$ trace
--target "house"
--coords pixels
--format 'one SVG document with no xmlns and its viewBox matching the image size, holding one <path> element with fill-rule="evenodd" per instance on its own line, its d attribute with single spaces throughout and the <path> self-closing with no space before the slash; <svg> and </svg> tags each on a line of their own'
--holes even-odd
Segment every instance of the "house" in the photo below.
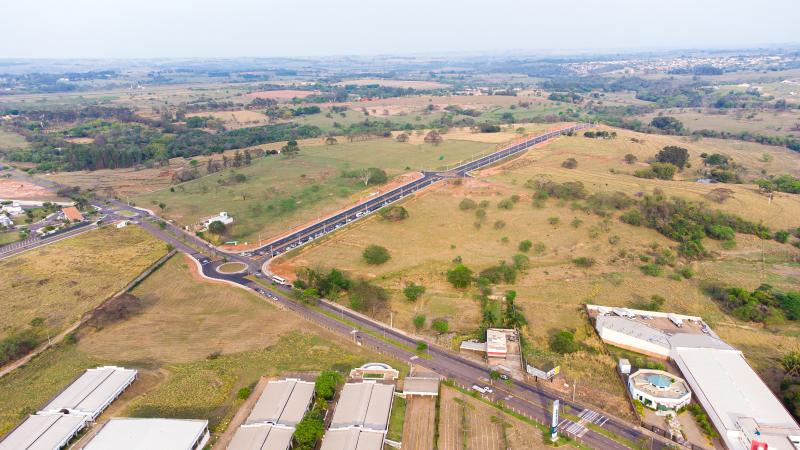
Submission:
<svg viewBox="0 0 800 450">
<path fill-rule="evenodd" d="M 0 227 L 7 227 L 9 228 L 14 226 L 13 222 L 9 216 L 5 214 L 0 214 Z"/>
<path fill-rule="evenodd" d="M 16 216 L 25 214 L 25 212 L 21 205 L 17 202 L 13 202 L 2 206 L 1 210 L 11 216 Z"/>
<path fill-rule="evenodd" d="M 233 223 L 233 217 L 229 216 L 227 212 L 221 212 L 217 215 L 209 218 L 203 221 L 203 225 L 207 228 L 211 223 L 216 222 L 220 222 L 226 225 Z"/>
<path fill-rule="evenodd" d="M 62 213 L 64 214 L 65 218 L 71 221 L 76 222 L 83 221 L 84 219 L 83 215 L 80 212 L 75 206 L 70 206 L 62 209 Z"/>
</svg>

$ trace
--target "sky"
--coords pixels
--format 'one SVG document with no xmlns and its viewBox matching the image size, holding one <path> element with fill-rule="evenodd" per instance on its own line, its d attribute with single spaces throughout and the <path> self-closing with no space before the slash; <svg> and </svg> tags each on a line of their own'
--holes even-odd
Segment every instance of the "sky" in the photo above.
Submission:
<svg viewBox="0 0 800 450">
<path fill-rule="evenodd" d="M 626 51 L 711 48 L 738 48 L 800 43 L 800 0 L 515 0 L 281 0 L 0 0 L 0 58 L 139 58 L 162 57 L 312 57 L 350 55 L 521 52 L 548 54 L 582 51 Z"/>
</svg>

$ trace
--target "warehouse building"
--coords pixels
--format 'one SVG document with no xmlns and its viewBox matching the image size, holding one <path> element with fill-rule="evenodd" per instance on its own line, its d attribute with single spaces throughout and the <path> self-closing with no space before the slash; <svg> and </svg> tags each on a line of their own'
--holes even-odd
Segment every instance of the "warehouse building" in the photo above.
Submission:
<svg viewBox="0 0 800 450">
<path fill-rule="evenodd" d="M 77 379 L 60 393 L 41 410 L 34 415 L 30 416 L 19 426 L 10 432 L 0 443 L 0 450 L 57 450 L 62 448 L 90 422 L 96 419 L 135 379 L 137 374 L 136 370 L 112 366 L 105 366 L 87 370 Z"/>
<path fill-rule="evenodd" d="M 381 450 L 388 427 L 389 418 L 394 394 L 394 385 L 366 381 L 359 383 L 346 383 L 343 388 L 331 422 L 330 427 L 323 438 L 321 450 Z"/>
<path fill-rule="evenodd" d="M 587 309 L 601 337 L 605 342 L 637 352 L 672 360 L 680 371 L 693 396 L 706 412 L 728 450 L 748 450 L 759 443 L 768 444 L 770 449 L 785 450 L 800 450 L 800 427 L 780 401 L 749 365 L 741 352 L 720 339 L 699 317 L 667 313 L 633 310 L 627 310 L 624 316 L 616 314 L 611 308 L 587 304 Z"/>
<path fill-rule="evenodd" d="M 85 416 L 92 421 L 115 400 L 136 378 L 137 374 L 136 370 L 112 366 L 104 366 L 88 370 L 58 395 L 39 412 L 42 413 L 66 413 Z"/>
<path fill-rule="evenodd" d="M 57 413 L 53 414 L 39 414 L 30 416 L 7 436 L 0 444 L 0 450 L 56 450 L 65 447 L 69 441 L 85 427 L 88 419 L 84 416 Z"/>
<path fill-rule="evenodd" d="M 99 431 L 81 450 L 136 450 L 147 449 L 170 450 L 196 450 L 204 448 L 210 438 L 207 420 L 147 418 L 111 418 Z"/>
<path fill-rule="evenodd" d="M 296 426 L 302 419 L 310 407 L 314 396 L 314 383 L 295 379 L 286 379 L 278 381 L 270 381 L 267 385 L 244 424 L 238 428 L 231 442 L 228 446 L 228 450 L 286 450 L 291 448 L 292 439 Z"/>
</svg>

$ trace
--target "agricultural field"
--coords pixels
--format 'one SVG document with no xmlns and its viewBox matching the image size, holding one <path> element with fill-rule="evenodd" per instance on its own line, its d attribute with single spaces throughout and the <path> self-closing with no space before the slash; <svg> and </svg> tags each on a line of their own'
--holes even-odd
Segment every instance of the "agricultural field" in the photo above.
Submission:
<svg viewBox="0 0 800 450">
<path fill-rule="evenodd" d="M 231 111 L 217 111 L 196 113 L 188 114 L 187 117 L 211 117 L 222 122 L 226 129 L 235 129 L 247 127 L 251 127 L 265 125 L 269 123 L 269 118 L 261 112 L 250 110 L 235 110 Z"/>
<path fill-rule="evenodd" d="M 564 137 L 498 167 L 487 169 L 473 179 L 450 184 L 405 201 L 409 217 L 401 222 L 391 222 L 375 217 L 310 246 L 281 257 L 272 264 L 272 270 L 291 278 L 296 267 L 326 268 L 334 266 L 354 276 L 372 280 L 392 293 L 388 304 L 396 326 L 423 333 L 447 347 L 475 334 L 481 320 L 481 305 L 475 288 L 460 291 L 447 282 L 444 275 L 459 259 L 476 273 L 520 253 L 518 243 L 529 239 L 534 247 L 527 252 L 530 267 L 518 275 L 515 283 L 494 285 L 494 296 L 511 289 L 517 291 L 516 303 L 529 322 L 523 331 L 530 344 L 526 349 L 528 360 L 537 365 L 561 364 L 563 380 L 579 379 L 577 395 L 586 402 L 618 413 L 628 411 L 623 387 L 614 376 L 614 364 L 589 324 L 581 305 L 588 303 L 628 306 L 657 294 L 665 298 L 663 310 L 701 316 L 733 345 L 738 345 L 765 376 L 775 357 L 794 347 L 800 327 L 794 322 L 761 326 L 733 319 L 699 289 L 703 280 L 721 280 L 752 290 L 765 281 L 780 289 L 795 289 L 800 275 L 800 251 L 793 246 L 746 235 L 737 236 L 735 248 L 724 249 L 719 241 L 707 239 L 705 244 L 717 257 L 691 262 L 678 260 L 657 277 L 643 274 L 640 259 L 677 245 L 652 229 L 624 224 L 612 212 L 608 218 L 574 209 L 569 201 L 551 199 L 533 207 L 533 189 L 526 187 L 527 180 L 581 181 L 589 193 L 620 191 L 631 197 L 659 189 L 669 196 L 704 202 L 713 208 L 769 225 L 773 230 L 799 227 L 800 199 L 791 194 L 776 194 L 771 202 L 752 185 L 714 185 L 695 183 L 688 168 L 674 181 L 634 178 L 630 172 L 645 163 L 626 164 L 622 156 L 631 152 L 644 162 L 665 145 L 680 145 L 689 149 L 693 168 L 700 167 L 699 152 L 724 152 L 753 172 L 763 169 L 771 173 L 799 170 L 798 155 L 781 148 L 718 140 L 685 141 L 681 139 L 616 130 L 620 136 L 614 140 Z M 550 338 L 563 328 L 572 331 L 583 350 L 561 356 L 550 349 Z M 387 248 L 392 258 L 382 265 L 370 265 L 362 260 L 363 249 L 372 243 Z M 461 211 L 458 204 L 465 198 L 488 202 L 484 218 L 476 218 L 475 210 Z M 407 301 L 401 291 L 410 282 L 424 285 L 427 291 L 415 302 Z M 720 204 L 709 199 L 709 192 L 721 186 L 731 189 L 732 197 Z M 433 319 L 446 319 L 450 330 L 443 335 L 428 328 Z M 676 278 L 674 273 L 686 265 L 695 273 L 693 279 Z M 411 323 L 415 315 L 424 315 L 427 323 L 419 330 Z M 576 169 L 563 168 L 561 163 L 572 156 L 578 161 Z M 508 209 L 497 206 L 516 195 L 518 200 Z M 580 267 L 574 260 L 591 261 L 588 267 Z M 765 151 L 773 157 L 762 163 Z"/>
<path fill-rule="evenodd" d="M 224 209 L 235 219 L 226 238 L 254 242 L 260 235 L 264 239 L 355 202 L 381 187 L 366 188 L 358 178 L 344 178 L 341 173 L 372 167 L 383 168 L 390 178 L 412 170 L 431 169 L 454 164 L 494 150 L 494 144 L 446 139 L 441 145 L 400 143 L 391 138 L 359 142 L 344 142 L 334 145 L 307 147 L 301 145 L 300 156 L 290 159 L 279 156 L 255 159 L 252 165 L 235 170 L 228 170 L 175 186 L 173 190 L 163 190 L 134 198 L 138 205 L 151 208 L 160 203 L 166 204 L 162 215 L 184 225 L 191 225 Z M 234 173 L 244 175 L 246 181 L 236 182 L 232 178 Z"/>
<path fill-rule="evenodd" d="M 124 287 L 145 269 L 166 254 L 166 248 L 144 231 L 135 227 L 120 228 L 106 227 L 64 240 L 0 261 L 0 288 L 4 293 L 2 304 L 4 314 L 0 315 L 0 331 L 3 337 L 25 330 L 31 330 L 42 339 L 55 335 Z"/>
<path fill-rule="evenodd" d="M 542 432 L 533 426 L 508 415 L 490 405 L 462 393 L 452 388 L 444 386 L 441 388 L 439 434 L 438 448 L 445 449 L 493 450 L 512 449 L 527 449 L 538 446 L 544 446 L 542 439 Z"/>
<path fill-rule="evenodd" d="M 667 109 L 659 110 L 657 114 L 652 114 L 636 117 L 643 122 L 648 123 L 658 115 L 672 116 L 681 121 L 688 130 L 693 131 L 705 129 L 719 131 L 725 131 L 733 133 L 748 132 L 755 134 L 775 136 L 784 136 L 789 135 L 800 136 L 800 114 L 797 110 L 781 111 L 760 111 L 740 110 L 732 111 L 709 109 L 685 109 Z"/>
<path fill-rule="evenodd" d="M 203 282 L 183 256 L 175 256 L 129 293 L 123 309 L 108 308 L 75 333 L 77 343 L 65 343 L 45 352 L 27 365 L 0 380 L 0 435 L 9 430 L 28 413 L 33 412 L 86 368 L 101 364 L 123 365 L 140 369 L 139 379 L 131 388 L 137 395 L 126 395 L 113 404 L 115 416 L 208 418 L 214 433 L 222 432 L 242 401 L 237 395 L 238 389 L 254 385 L 260 376 L 277 376 L 284 373 L 314 371 L 332 368 L 344 371 L 376 357 L 360 348 L 350 348 L 339 338 L 272 306 L 256 295 L 225 284 Z"/>
<path fill-rule="evenodd" d="M 436 400 L 434 397 L 422 396 L 413 396 L 406 399 L 405 426 L 404 424 L 402 439 L 403 448 L 413 450 L 427 450 L 433 448 L 433 442 L 435 431 Z"/>
<path fill-rule="evenodd" d="M 407 80 L 391 79 L 358 78 L 360 79 L 348 79 L 337 84 L 342 85 L 357 85 L 361 86 L 368 85 L 377 85 L 389 87 L 404 88 L 409 88 L 421 90 L 437 89 L 450 87 L 448 85 L 443 83 L 432 81 Z"/>
<path fill-rule="evenodd" d="M 16 133 L 0 128 L 0 150 L 19 149 L 27 148 L 29 144 L 22 136 Z"/>
</svg>

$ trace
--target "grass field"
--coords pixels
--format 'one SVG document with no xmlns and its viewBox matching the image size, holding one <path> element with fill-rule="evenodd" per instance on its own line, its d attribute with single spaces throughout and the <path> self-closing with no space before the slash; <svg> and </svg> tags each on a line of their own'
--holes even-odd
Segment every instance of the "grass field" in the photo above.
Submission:
<svg viewBox="0 0 800 450">
<path fill-rule="evenodd" d="M 399 442 L 401 441 L 404 435 L 404 430 L 405 418 L 407 411 L 407 400 L 396 396 L 393 400 L 389 421 L 387 436 L 388 439 Z"/>
<path fill-rule="evenodd" d="M 405 423 L 403 428 L 402 443 L 404 449 L 417 450 L 428 450 L 433 448 L 434 433 L 436 409 L 436 398 L 425 396 L 411 396 L 406 399 Z"/>
<path fill-rule="evenodd" d="M 443 449 L 495 450 L 514 449 L 525 449 L 543 447 L 542 434 L 540 430 L 513 417 L 508 416 L 501 411 L 483 402 L 463 394 L 452 388 L 443 386 L 441 390 L 439 434 L 438 448 Z"/>
<path fill-rule="evenodd" d="M 415 314 L 447 319 L 455 336 L 473 333 L 481 319 L 480 305 L 473 297 L 475 290 L 454 290 L 443 275 L 457 257 L 476 272 L 518 253 L 518 242 L 527 239 L 545 246 L 540 255 L 530 251 L 531 267 L 512 284 L 495 286 L 495 295 L 514 288 L 518 294 L 516 302 L 530 323 L 523 331 L 531 343 L 526 356 L 535 364 L 561 364 L 564 380 L 579 379 L 578 396 L 595 406 L 619 413 L 627 410 L 623 388 L 614 376 L 614 363 L 589 325 L 581 306 L 586 302 L 622 306 L 659 294 L 666 298 L 665 310 L 702 316 L 733 345 L 738 345 L 765 376 L 777 356 L 800 342 L 796 337 L 800 327 L 792 321 L 767 328 L 737 322 L 698 289 L 702 280 L 721 280 L 752 289 L 765 281 L 781 289 L 796 289 L 800 273 L 796 260 L 800 255 L 795 247 L 745 236 L 737 236 L 737 248 L 725 251 L 715 240 L 705 242 L 718 258 L 690 263 L 696 274 L 693 280 L 677 281 L 669 277 L 675 269 L 668 268 L 661 277 L 647 277 L 640 272 L 638 259 L 619 258 L 621 250 L 630 255 L 648 254 L 654 246 L 673 249 L 676 244 L 654 231 L 571 209 L 569 203 L 550 199 L 542 209 L 531 206 L 532 191 L 523 186 L 528 179 L 543 178 L 560 182 L 581 180 L 590 192 L 620 190 L 632 196 L 659 188 L 669 195 L 709 202 L 711 206 L 783 229 L 800 226 L 800 199 L 792 195 L 779 195 L 770 203 L 750 185 L 724 185 L 734 190 L 734 197 L 721 205 L 709 201 L 703 196 L 714 187 L 687 181 L 655 181 L 631 177 L 632 168 L 621 160 L 629 151 L 644 160 L 666 144 L 675 143 L 689 147 L 694 165 L 700 151 L 725 151 L 744 164 L 779 171 L 776 161 L 793 171 L 800 156 L 777 148 L 714 140 L 687 143 L 662 136 L 640 136 L 646 143 L 636 144 L 628 139 L 637 135 L 619 130 L 619 139 L 606 141 L 567 136 L 498 168 L 488 169 L 474 179 L 438 189 L 404 202 L 410 217 L 403 222 L 389 222 L 374 218 L 272 263 L 278 273 L 291 276 L 295 267 L 338 267 L 357 277 L 369 278 L 390 290 L 394 325 L 414 330 L 411 321 Z M 562 329 L 572 329 L 585 350 L 565 357 L 549 350 L 550 336 Z M 368 244 L 382 245 L 390 251 L 391 259 L 380 267 L 364 264 L 360 254 Z M 491 203 L 479 229 L 473 211 L 460 211 L 457 204 L 466 197 Z M 424 284 L 428 291 L 416 302 L 405 301 L 400 290 L 410 281 Z M 498 201 L 518 194 L 521 200 L 510 210 L 498 208 Z M 595 258 L 595 265 L 588 269 L 576 267 L 571 260 L 580 257 Z M 441 337 L 426 328 L 420 331 L 448 346 L 452 334 Z M 577 169 L 563 169 L 560 163 L 570 156 L 579 160 Z M 756 155 L 769 150 L 774 157 L 771 163 L 759 163 Z M 551 218 L 558 218 L 558 225 L 550 225 Z M 735 332 L 742 326 L 748 333 Z M 503 228 L 494 227 L 499 220 Z"/>
<path fill-rule="evenodd" d="M 0 150 L 5 150 L 26 148 L 30 145 L 28 143 L 24 138 L 24 137 L 16 133 L 9 131 L 0 128 Z"/>
<path fill-rule="evenodd" d="M 739 110 L 730 112 L 723 110 L 708 110 L 687 108 L 685 109 L 673 109 L 659 110 L 658 114 L 674 117 L 681 121 L 690 131 L 705 129 L 736 133 L 745 131 L 758 134 L 782 136 L 791 135 L 800 136 L 800 130 L 793 129 L 800 121 L 800 114 L 795 109 L 783 112 Z M 645 123 L 649 123 L 656 114 L 638 117 Z"/>
<path fill-rule="evenodd" d="M 18 232 L 14 231 L 8 232 L 0 232 L 0 246 L 20 240 L 20 236 Z"/>
<path fill-rule="evenodd" d="M 303 147 L 299 157 L 292 159 L 277 157 L 258 159 L 250 166 L 235 171 L 248 177 L 244 183 L 227 184 L 231 170 L 211 175 L 176 186 L 174 192 L 163 190 L 136 198 L 138 205 L 149 207 L 160 202 L 167 204 L 163 214 L 181 224 L 193 224 L 224 209 L 234 218 L 234 223 L 229 233 L 229 238 L 254 241 L 261 234 L 264 239 L 356 201 L 376 188 L 365 189 L 359 179 L 342 177 L 342 171 L 375 167 L 384 168 L 391 177 L 407 171 L 443 166 L 455 163 L 489 151 L 494 148 L 491 144 L 461 141 L 447 141 L 437 146 L 427 144 L 417 145 L 398 143 L 390 138 L 363 142 L 343 143 L 331 146 Z"/>
<path fill-rule="evenodd" d="M 130 389 L 134 394 L 126 394 L 112 405 L 114 416 L 209 418 L 213 432 L 222 431 L 242 401 L 235 395 L 240 388 L 252 385 L 263 375 L 270 376 L 334 368 L 343 372 L 377 357 L 361 348 L 347 346 L 345 341 L 272 306 L 256 295 L 224 284 L 211 284 L 197 280 L 186 260 L 177 255 L 130 292 L 142 302 L 132 313 L 84 327 L 77 333 L 78 344 L 56 346 L 0 381 L 0 435 L 12 428 L 27 414 L 35 411 L 85 369 L 100 364 L 115 364 L 140 369 L 139 378 Z"/>
<path fill-rule="evenodd" d="M 0 289 L 4 292 L 2 307 L 4 313 L 0 315 L 0 332 L 4 336 L 12 332 L 26 328 L 34 318 L 44 318 L 44 324 L 33 327 L 39 336 L 54 335 L 77 320 L 84 314 L 121 289 L 140 273 L 166 253 L 166 247 L 136 226 L 119 229 L 107 227 L 64 240 L 0 261 Z"/>
</svg>

